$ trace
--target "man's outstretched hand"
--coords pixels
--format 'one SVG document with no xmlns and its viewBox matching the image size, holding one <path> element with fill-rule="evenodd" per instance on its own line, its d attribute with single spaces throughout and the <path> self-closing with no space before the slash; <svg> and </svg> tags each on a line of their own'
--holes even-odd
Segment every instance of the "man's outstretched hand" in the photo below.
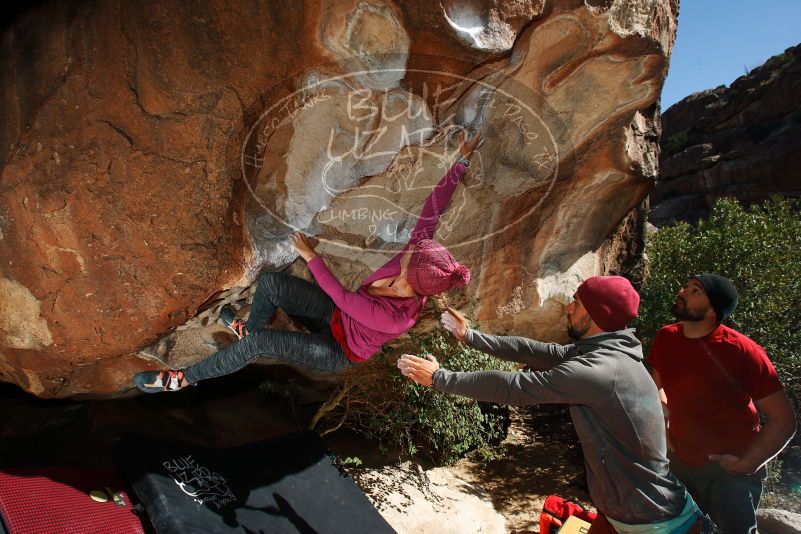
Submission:
<svg viewBox="0 0 801 534">
<path fill-rule="evenodd" d="M 424 386 L 432 387 L 433 383 L 433 375 L 440 367 L 437 361 L 434 357 L 429 355 L 425 358 L 421 358 L 413 355 L 405 354 L 398 359 L 397 366 L 403 375 Z"/>
<path fill-rule="evenodd" d="M 456 339 L 463 342 L 466 335 L 467 327 L 465 323 L 448 311 L 446 311 L 441 316 L 441 323 L 445 329 L 451 333 Z"/>
</svg>

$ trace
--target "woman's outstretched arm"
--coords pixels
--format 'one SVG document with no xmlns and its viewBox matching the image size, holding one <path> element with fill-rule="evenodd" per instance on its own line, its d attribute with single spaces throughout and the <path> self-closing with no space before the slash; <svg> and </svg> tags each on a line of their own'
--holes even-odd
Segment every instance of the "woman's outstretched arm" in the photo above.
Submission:
<svg viewBox="0 0 801 534">
<path fill-rule="evenodd" d="M 482 138 L 480 132 L 471 140 L 465 139 L 463 130 L 459 134 L 459 142 L 460 158 L 455 162 L 433 190 L 426 200 L 420 214 L 416 225 L 411 234 L 408 246 L 412 246 L 422 239 L 433 239 L 439 220 L 447 207 L 458 184 L 466 172 L 470 157 Z"/>
</svg>

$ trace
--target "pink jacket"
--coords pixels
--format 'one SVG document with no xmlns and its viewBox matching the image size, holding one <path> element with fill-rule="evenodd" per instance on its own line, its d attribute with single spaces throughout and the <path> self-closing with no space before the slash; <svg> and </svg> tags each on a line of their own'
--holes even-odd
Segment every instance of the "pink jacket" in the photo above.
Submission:
<svg viewBox="0 0 801 534">
<path fill-rule="evenodd" d="M 400 272 L 400 263 L 404 253 L 422 239 L 433 239 L 439 220 L 467 168 L 463 163 L 457 162 L 449 170 L 427 198 L 411 237 L 404 249 L 366 279 L 355 292 L 346 290 L 328 268 L 322 258 L 318 256 L 309 262 L 308 266 L 319 285 L 341 311 L 343 324 L 348 347 L 365 361 L 380 351 L 383 344 L 403 334 L 413 327 L 426 301 L 425 297 L 395 298 L 370 294 L 367 289 L 376 280 L 397 276 Z"/>
</svg>

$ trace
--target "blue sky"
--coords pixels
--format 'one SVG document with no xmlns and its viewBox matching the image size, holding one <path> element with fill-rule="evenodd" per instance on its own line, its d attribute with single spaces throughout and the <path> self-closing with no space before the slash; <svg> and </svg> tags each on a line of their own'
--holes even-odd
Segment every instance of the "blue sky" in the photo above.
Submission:
<svg viewBox="0 0 801 534">
<path fill-rule="evenodd" d="M 770 57 L 782 52 L 788 47 L 801 43 L 801 0 L 680 0 L 680 7 L 677 38 L 662 96 L 661 106 L 663 111 L 679 100 L 695 92 L 723 85 L 728 85 L 748 70 L 758 66 Z"/>
</svg>

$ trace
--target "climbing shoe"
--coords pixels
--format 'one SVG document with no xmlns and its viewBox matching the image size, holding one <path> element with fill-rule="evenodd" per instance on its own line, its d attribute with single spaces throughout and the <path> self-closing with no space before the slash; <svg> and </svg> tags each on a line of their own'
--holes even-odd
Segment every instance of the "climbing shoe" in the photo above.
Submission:
<svg viewBox="0 0 801 534">
<path fill-rule="evenodd" d="M 137 373 L 134 377 L 134 383 L 137 388 L 147 393 L 157 393 L 165 391 L 178 391 L 188 384 L 181 385 L 184 379 L 184 371 L 180 370 L 164 370 L 162 371 L 148 371 Z"/>
</svg>

